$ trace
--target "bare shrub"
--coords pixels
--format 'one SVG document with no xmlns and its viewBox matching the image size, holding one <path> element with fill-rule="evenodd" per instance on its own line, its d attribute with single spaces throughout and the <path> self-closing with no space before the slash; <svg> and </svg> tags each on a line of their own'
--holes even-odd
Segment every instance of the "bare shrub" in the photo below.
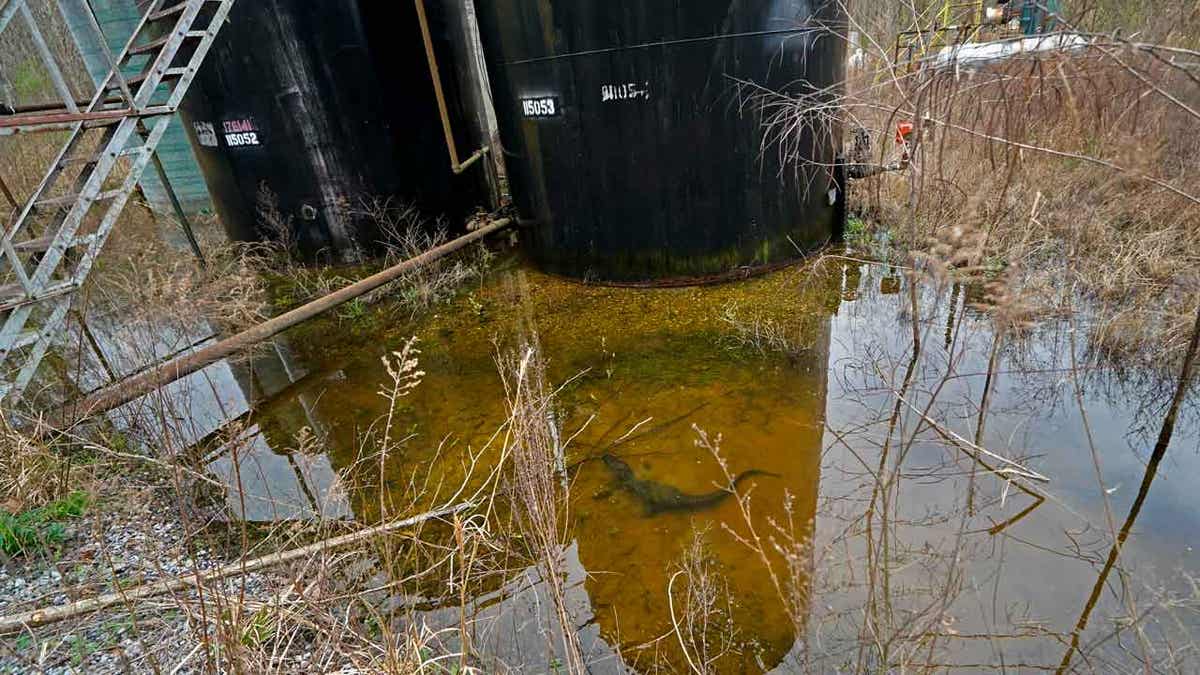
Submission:
<svg viewBox="0 0 1200 675">
<path fill-rule="evenodd" d="M 280 210 L 277 194 L 265 182 L 260 185 L 256 195 L 255 214 L 258 222 L 267 237 L 268 246 L 278 251 L 286 266 L 289 267 L 300 258 L 301 253 L 294 223 L 293 216 L 283 214 Z"/>
<path fill-rule="evenodd" d="M 413 316 L 450 299 L 468 281 L 482 277 L 490 266 L 492 254 L 484 244 L 472 248 L 468 254 L 444 258 L 414 269 L 364 298 L 365 302 L 372 303 L 386 297 L 397 302 Z M 379 244 L 385 252 L 384 265 L 390 266 L 419 255 L 448 242 L 450 238 L 445 221 L 430 223 L 414 205 L 396 202 L 392 199 L 372 198 L 360 200 L 359 206 L 351 212 L 354 216 L 368 219 L 375 223 L 380 233 Z"/>
<path fill-rule="evenodd" d="M 265 290 L 258 272 L 260 258 L 256 248 L 236 244 L 208 247 L 205 267 L 199 267 L 191 258 L 179 256 L 162 256 L 161 247 L 148 246 L 133 252 L 118 265 L 110 265 L 97 283 L 93 299 L 102 298 L 115 306 L 139 307 L 139 313 L 128 318 L 150 324 L 174 323 L 181 320 L 191 322 L 207 319 L 231 331 L 241 330 L 264 320 Z"/>
<path fill-rule="evenodd" d="M 1200 86 L 1193 65 L 1200 57 L 1195 37 L 1200 19 L 1191 3 L 1178 0 L 1151 5 L 1100 1 L 1068 4 L 1056 24 L 1070 35 L 1061 48 L 984 62 L 957 62 L 951 47 L 961 42 L 1011 39 L 999 30 L 964 31 L 940 26 L 941 3 L 846 3 L 850 30 L 857 32 L 863 69 L 852 72 L 844 88 L 816 91 L 795 87 L 783 94 L 739 83 L 745 98 L 763 115 L 763 149 L 810 173 L 830 170 L 804 155 L 807 139 L 827 139 L 844 125 L 869 132 L 874 148 L 866 161 L 858 133 L 848 168 L 906 168 L 906 174 L 886 172 L 853 184 L 852 208 L 903 251 L 931 252 L 963 233 L 972 237 L 970 257 L 946 260 L 965 283 L 1005 283 L 1003 299 L 1022 309 L 1014 323 L 1075 309 L 1087 313 L 1096 356 L 1155 364 L 1165 351 L 1173 364 L 1181 355 L 1200 285 L 1191 270 L 1200 254 L 1200 175 L 1190 169 L 1200 157 L 1200 145 L 1191 131 L 1200 120 Z M 918 44 L 913 62 L 897 60 L 896 42 L 905 30 Z M 903 146 L 895 142 L 898 122 L 913 123 L 914 132 Z M 837 27 L 810 26 L 830 39 L 844 39 Z M 910 161 L 896 161 L 902 151 Z"/>
<path fill-rule="evenodd" d="M 529 555 L 536 563 L 542 580 L 549 590 L 556 622 L 559 627 L 560 650 L 567 673 L 586 673 L 587 667 L 567 604 L 562 562 L 565 531 L 566 478 L 561 455 L 562 450 L 551 407 L 552 397 L 547 390 L 541 353 L 536 339 L 498 361 L 507 397 L 509 417 L 505 446 L 512 463 L 511 485 L 517 526 L 528 541 Z"/>
<path fill-rule="evenodd" d="M 737 628 L 732 621 L 732 597 L 727 583 L 722 577 L 710 548 L 707 529 L 695 529 L 691 541 L 683 553 L 677 570 L 672 574 L 667 589 L 674 632 L 691 670 L 698 675 L 719 672 L 719 661 L 734 649 L 737 642 Z M 682 590 L 674 590 L 678 579 Z"/>
</svg>

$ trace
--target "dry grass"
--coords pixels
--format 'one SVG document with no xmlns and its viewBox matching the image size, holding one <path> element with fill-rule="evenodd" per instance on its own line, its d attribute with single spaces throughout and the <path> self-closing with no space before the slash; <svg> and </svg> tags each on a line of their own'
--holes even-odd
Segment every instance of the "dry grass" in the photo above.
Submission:
<svg viewBox="0 0 1200 675">
<path fill-rule="evenodd" d="M 368 265 L 354 267 L 320 267 L 301 264 L 299 247 L 291 221 L 280 214 L 275 196 L 264 188 L 259 195 L 258 215 L 267 238 L 257 250 L 265 254 L 256 258 L 261 272 L 275 280 L 274 291 L 277 301 L 286 307 L 314 299 L 355 281 L 378 269 L 392 266 L 446 243 L 451 239 L 446 224 L 440 221 L 432 222 L 413 205 L 379 197 L 365 197 L 346 211 L 347 218 L 370 223 L 380 236 L 367 246 L 381 255 L 377 260 Z M 355 304 L 359 310 L 387 301 L 388 311 L 412 318 L 451 299 L 468 283 L 482 278 L 491 267 L 494 254 L 482 242 L 468 251 L 441 259 L 408 272 L 396 280 L 358 299 Z"/>
<path fill-rule="evenodd" d="M 1137 43 L 1109 34 L 1089 33 L 1090 46 L 1081 50 L 1021 56 L 999 64 L 909 70 L 892 63 L 887 50 L 895 31 L 916 22 L 912 11 L 855 13 L 856 27 L 867 32 L 868 67 L 854 75 L 842 100 L 852 125 L 871 130 L 879 164 L 895 159 L 894 128 L 899 120 L 919 121 L 908 175 L 885 174 L 854 186 L 854 207 L 878 231 L 887 231 L 900 248 L 930 251 L 951 236 L 975 236 L 978 247 L 971 259 L 954 261 L 955 266 L 1007 272 L 1010 294 L 1019 295 L 1029 310 L 1043 314 L 1085 313 L 1096 354 L 1124 360 L 1180 354 L 1200 295 L 1195 269 L 1200 251 L 1200 143 L 1192 131 L 1200 120 L 1200 82 L 1188 62 L 1200 62 L 1200 52 L 1193 51 L 1200 20 L 1191 3 L 1170 2 L 1121 14 L 1127 31 L 1138 33 Z M 1085 31 L 1118 19 L 1113 3 L 1084 3 L 1071 7 L 1065 25 Z M 805 100 L 791 116 L 812 115 L 813 103 Z M 874 4 L 856 3 L 854 12 Z"/>
<path fill-rule="evenodd" d="M 490 673 L 490 656 L 475 647 L 491 629 L 476 625 L 476 603 L 528 569 L 535 570 L 537 592 L 549 600 L 549 614 L 537 617 L 550 641 L 548 648 L 567 672 L 587 672 L 567 602 L 562 567 L 567 491 L 558 430 L 552 423 L 553 398 L 536 347 L 527 347 L 497 361 L 509 393 L 510 415 L 485 447 L 468 449 L 454 460 L 465 463 L 462 481 L 449 486 L 431 464 L 428 473 L 406 472 L 404 480 L 395 481 L 396 462 L 404 460 L 410 440 L 403 401 L 424 379 L 415 339 L 380 364 L 387 376 L 378 393 L 387 405 L 384 414 L 360 434 L 356 458 L 339 470 L 340 498 L 351 500 L 360 520 L 386 523 L 428 510 L 431 505 L 468 503 L 474 506 L 453 516 L 367 539 L 353 547 L 323 550 L 265 572 L 200 583 L 193 589 L 32 632 L 24 657 L 44 668 L 73 658 L 69 648 L 101 625 L 133 621 L 142 650 L 133 668 L 181 668 L 240 673 L 330 672 L 342 669 L 387 673 Z M 243 471 L 253 470 L 253 456 L 236 423 L 213 440 L 239 467 L 228 486 L 207 477 L 200 451 L 185 445 L 186 431 L 164 428 L 144 439 L 154 443 L 154 456 L 88 442 L 91 451 L 114 460 L 111 469 L 137 477 L 129 465 L 151 470 L 151 477 L 122 480 L 105 500 L 145 499 L 147 491 L 176 506 L 186 548 L 213 547 L 232 562 L 292 549 L 348 532 L 349 522 L 315 513 L 305 520 L 257 525 L 225 519 L 257 495 L 243 490 Z M 187 397 L 163 395 L 142 402 L 145 414 L 167 426 L 187 424 Z M 286 451 L 297 459 L 327 452 L 326 439 L 303 428 Z M 88 594 L 131 582 L 114 571 L 110 577 L 92 579 Z M 217 505 L 202 506 L 198 486 L 218 488 Z M 186 631 L 158 618 L 166 613 L 184 617 Z M 458 622 L 437 619 L 439 607 L 454 608 Z M 177 648 L 164 652 L 155 640 L 172 640 Z"/>
<path fill-rule="evenodd" d="M 87 663 L 92 654 L 71 654 L 70 646 L 96 633 L 96 626 L 129 621 L 139 627 L 140 656 L 134 669 L 170 670 L 176 668 L 245 673 L 328 672 L 352 667 L 366 672 L 474 673 L 470 635 L 474 628 L 465 605 L 511 572 L 494 561 L 511 555 L 494 541 L 486 519 L 497 474 L 468 471 L 461 485 L 448 486 L 414 474 L 410 483 L 380 489 L 410 437 L 396 432 L 404 426 L 400 404 L 422 380 L 415 340 L 382 362 L 389 379 L 380 392 L 388 410 L 362 437 L 358 458 L 340 471 L 339 483 L 348 490 L 330 498 L 350 500 L 362 489 L 377 495 L 355 503 L 365 520 L 387 523 L 422 511 L 428 503 L 472 503 L 478 507 L 442 521 L 433 520 L 366 539 L 354 547 L 321 550 L 270 571 L 199 583 L 189 592 L 177 593 L 28 633 L 28 647 L 18 649 L 30 664 L 48 667 L 76 657 Z M 63 443 L 80 443 L 112 461 L 106 469 L 122 479 L 108 481 L 107 509 L 121 509 L 120 504 L 150 501 L 176 511 L 167 517 L 183 528 L 182 546 L 194 556 L 197 548 L 219 549 L 228 561 L 247 561 L 275 551 L 285 551 L 347 533 L 349 524 L 334 515 L 312 514 L 307 520 L 283 521 L 263 526 L 228 519 L 234 509 L 223 505 L 262 497 L 241 482 L 255 464 L 237 429 L 227 429 L 222 449 L 240 468 L 229 485 L 212 480 L 194 451 L 180 443 L 186 432 L 164 428 L 142 440 L 154 443 L 154 455 L 65 437 Z M 187 397 L 161 395 L 143 402 L 147 414 L 167 426 L 187 423 Z M 464 619 L 457 627 L 429 627 L 422 609 L 427 603 L 461 603 Z M 121 573 L 118 564 L 108 576 L 95 577 L 71 592 L 88 595 L 137 582 Z M 325 440 L 303 428 L 288 451 L 298 458 L 326 452 Z M 49 499 L 51 482 L 45 469 L 32 476 L 41 492 L 22 484 L 22 500 Z M 97 547 L 106 555 L 104 538 L 114 534 L 100 531 L 96 542 L 89 542 L 87 532 L 63 554 L 78 559 L 77 547 Z M 211 490 L 216 484 L 219 507 L 198 503 L 197 483 Z M 22 441 L 20 460 L 35 460 L 28 441 Z M 176 645 L 166 652 L 154 641 L 166 638 Z M 167 615 L 182 616 L 184 628 L 165 619 Z"/>
<path fill-rule="evenodd" d="M 551 648 L 560 654 L 566 673 L 587 673 L 587 664 L 575 630 L 575 622 L 568 609 L 562 559 L 566 527 L 567 479 L 564 458 L 565 451 L 551 405 L 552 393 L 548 388 L 541 354 L 536 338 L 500 361 L 509 410 L 509 423 L 505 446 L 512 461 L 511 487 L 517 528 L 528 542 L 528 555 L 537 566 L 541 581 L 546 585 L 552 602 L 553 624 L 558 625 L 558 643 Z"/>
<path fill-rule="evenodd" d="M 9 421 L 0 416 L 0 507 L 14 514 L 44 505 L 65 494 L 71 484 L 69 463 L 47 446 L 14 429 Z"/>
<path fill-rule="evenodd" d="M 492 253 L 484 244 L 473 247 L 467 254 L 437 260 L 430 264 L 412 270 L 399 279 L 373 293 L 364 300 L 369 303 L 388 297 L 410 313 L 410 318 L 450 299 L 468 282 L 482 278 L 491 265 Z M 389 199 L 363 199 L 351 215 L 367 219 L 375 224 L 381 234 L 377 244 L 384 251 L 383 266 L 390 266 L 423 253 L 448 242 L 450 238 L 446 223 L 442 221 L 430 222 L 411 204 L 397 203 Z"/>
<path fill-rule="evenodd" d="M 226 332 L 236 332 L 265 320 L 266 294 L 259 270 L 260 258 L 254 248 L 236 244 L 214 244 L 205 248 L 206 265 L 201 268 L 191 256 L 177 252 L 172 255 L 160 240 L 148 244 L 133 250 L 116 247 L 113 251 L 113 260 L 95 281 L 89 296 L 91 303 L 99 302 L 111 308 L 137 307 L 141 310 L 130 320 L 158 327 L 178 322 L 210 321 Z"/>
</svg>

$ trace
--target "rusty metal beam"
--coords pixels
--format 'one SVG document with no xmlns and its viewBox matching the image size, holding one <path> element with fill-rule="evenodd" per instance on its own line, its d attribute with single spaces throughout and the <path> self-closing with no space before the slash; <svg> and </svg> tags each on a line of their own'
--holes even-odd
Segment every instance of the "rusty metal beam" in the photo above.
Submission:
<svg viewBox="0 0 1200 675">
<path fill-rule="evenodd" d="M 338 290 L 219 342 L 158 366 L 105 388 L 61 409 L 46 420 L 52 427 L 64 429 L 88 417 L 105 412 L 141 397 L 223 359 L 236 355 L 257 344 L 400 278 L 405 274 L 513 225 L 513 219 L 502 218 L 458 238 Z"/>
<path fill-rule="evenodd" d="M 81 121 L 87 126 L 107 122 L 115 123 L 130 117 L 144 118 L 172 114 L 175 110 L 167 106 L 156 106 L 137 110 L 126 108 L 114 110 L 72 113 L 61 110 L 35 114 L 0 116 L 0 136 L 69 130 Z"/>
<path fill-rule="evenodd" d="M 13 107 L 14 114 L 19 115 L 34 113 L 51 113 L 64 112 L 67 110 L 59 103 L 35 103 L 31 104 L 17 105 Z M 106 105 L 113 104 L 119 104 L 123 102 L 119 97 L 111 96 L 101 102 Z M 75 104 L 81 108 L 85 108 L 90 105 L 90 100 L 76 99 Z"/>
<path fill-rule="evenodd" d="M 58 111 L 32 114 L 23 114 L 0 117 L 0 128 L 9 128 L 26 127 L 33 128 L 45 125 L 55 125 L 70 124 L 82 121 L 89 121 L 111 119 L 120 119 L 134 115 L 134 110 L 126 108 L 117 110 L 90 112 L 71 112 L 63 110 Z"/>
</svg>

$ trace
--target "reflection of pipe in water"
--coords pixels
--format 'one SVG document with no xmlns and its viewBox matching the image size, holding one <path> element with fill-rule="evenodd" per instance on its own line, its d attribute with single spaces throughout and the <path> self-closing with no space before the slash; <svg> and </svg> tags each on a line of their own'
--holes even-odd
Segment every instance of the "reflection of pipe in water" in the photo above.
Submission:
<svg viewBox="0 0 1200 675">
<path fill-rule="evenodd" d="M 888 266 L 884 275 L 880 281 L 880 295 L 898 295 L 901 289 L 901 278 L 896 268 Z"/>
<path fill-rule="evenodd" d="M 325 454 L 299 454 L 286 449 L 292 439 L 270 439 L 267 427 L 253 422 L 246 431 L 223 445 L 205 461 L 211 472 L 226 483 L 229 507 L 242 519 L 254 521 L 319 518 L 345 518 L 354 515 L 338 474 Z M 278 337 L 272 341 L 272 351 L 257 354 L 246 364 L 237 366 L 237 380 L 249 400 L 269 400 L 270 418 L 298 418 L 303 421 L 295 429 L 308 428 L 318 439 L 327 436 L 327 428 L 318 415 L 313 394 L 307 390 L 313 381 L 323 381 L 319 373 L 311 373 L 296 361 L 284 338 Z M 259 414 L 252 412 L 237 419 L 261 419 Z"/>
<path fill-rule="evenodd" d="M 261 428 L 256 425 L 222 447 L 207 465 L 209 472 L 226 485 L 228 505 L 236 517 L 249 521 L 261 522 L 300 519 L 338 519 L 354 517 L 340 477 L 325 454 L 277 453 L 267 440 Z"/>
<path fill-rule="evenodd" d="M 861 285 L 862 273 L 862 265 L 856 264 L 843 265 L 842 301 L 847 302 L 851 302 L 858 299 Z"/>
</svg>

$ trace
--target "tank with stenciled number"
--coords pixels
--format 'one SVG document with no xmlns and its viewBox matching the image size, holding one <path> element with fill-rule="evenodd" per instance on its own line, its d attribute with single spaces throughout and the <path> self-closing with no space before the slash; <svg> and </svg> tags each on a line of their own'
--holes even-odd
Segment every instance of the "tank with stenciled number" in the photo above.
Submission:
<svg viewBox="0 0 1200 675">
<path fill-rule="evenodd" d="M 384 199 L 392 206 L 415 204 L 431 224 L 443 217 L 455 228 L 487 201 L 481 169 L 456 175 L 452 172 L 414 3 L 361 0 L 250 0 L 237 3 L 226 26 L 205 62 L 185 108 L 187 128 L 225 228 L 236 239 L 266 239 L 286 227 L 305 257 L 350 261 L 378 251 L 379 232 L 370 206 Z M 430 4 L 434 49 L 445 62 L 443 80 L 455 133 L 464 134 L 464 105 L 457 83 L 452 40 L 457 39 L 441 6 Z M 480 139 L 460 138 L 463 147 L 479 148 Z"/>
<path fill-rule="evenodd" d="M 521 218 L 532 222 L 531 253 L 538 263 L 552 272 L 599 281 L 623 283 L 673 283 L 720 278 L 787 263 L 839 236 L 844 215 L 844 191 L 835 159 L 840 145 L 840 125 L 821 116 L 782 147 L 763 123 L 767 91 L 813 97 L 828 104 L 835 102 L 844 74 L 844 10 L 837 0 L 497 0 L 477 5 L 513 195 Z"/>
</svg>

